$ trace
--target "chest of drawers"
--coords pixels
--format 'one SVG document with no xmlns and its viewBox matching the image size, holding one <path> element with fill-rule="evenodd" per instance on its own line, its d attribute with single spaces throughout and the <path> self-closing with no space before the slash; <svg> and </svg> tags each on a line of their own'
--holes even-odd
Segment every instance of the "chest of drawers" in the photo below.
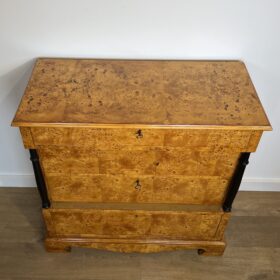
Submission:
<svg viewBox="0 0 280 280">
<path fill-rule="evenodd" d="M 14 126 L 19 127 L 25 148 L 29 149 L 39 192 L 42 200 L 43 216 L 46 226 L 45 246 L 48 251 L 68 251 L 74 246 L 126 252 L 152 252 L 182 249 L 197 249 L 200 254 L 211 255 L 221 255 L 225 248 L 224 232 L 229 219 L 232 203 L 238 190 L 250 153 L 255 151 L 263 131 L 272 129 L 258 98 L 244 64 L 238 61 L 150 61 L 71 59 L 53 59 L 43 58 L 37 60 L 31 77 L 13 122 Z"/>
</svg>

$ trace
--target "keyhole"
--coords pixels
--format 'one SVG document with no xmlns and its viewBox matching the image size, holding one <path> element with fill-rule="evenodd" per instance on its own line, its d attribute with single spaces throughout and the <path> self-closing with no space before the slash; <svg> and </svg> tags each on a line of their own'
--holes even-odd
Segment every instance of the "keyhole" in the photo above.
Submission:
<svg viewBox="0 0 280 280">
<path fill-rule="evenodd" d="M 143 134 L 141 129 L 139 129 L 136 133 L 136 138 L 141 139 L 139 138 L 143 138 Z"/>
<path fill-rule="evenodd" d="M 135 188 L 136 190 L 140 190 L 141 188 L 141 184 L 139 179 L 137 179 L 135 183 Z"/>
</svg>

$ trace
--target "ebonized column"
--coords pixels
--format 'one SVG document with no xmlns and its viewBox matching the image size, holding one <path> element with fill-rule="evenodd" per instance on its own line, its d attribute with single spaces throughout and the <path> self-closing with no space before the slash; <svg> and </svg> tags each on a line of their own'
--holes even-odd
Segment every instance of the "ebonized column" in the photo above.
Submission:
<svg viewBox="0 0 280 280">
<path fill-rule="evenodd" d="M 38 190 L 41 198 L 43 208 L 49 208 L 50 206 L 50 202 L 48 197 L 47 190 L 42 170 L 40 165 L 38 153 L 37 153 L 36 149 L 30 149 L 30 159 L 32 162 L 34 172 Z"/>
<path fill-rule="evenodd" d="M 226 212 L 231 212 L 232 204 L 239 189 L 242 179 L 244 172 L 246 167 L 249 162 L 248 160 L 249 160 L 250 153 L 246 152 L 242 153 L 241 154 L 238 164 L 235 171 L 229 186 L 229 189 L 225 200 L 223 206 L 223 210 Z"/>
</svg>

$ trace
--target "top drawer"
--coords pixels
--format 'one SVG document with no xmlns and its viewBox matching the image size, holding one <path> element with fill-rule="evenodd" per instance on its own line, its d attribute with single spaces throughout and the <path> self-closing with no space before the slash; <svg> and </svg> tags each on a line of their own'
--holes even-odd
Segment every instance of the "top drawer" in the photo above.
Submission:
<svg viewBox="0 0 280 280">
<path fill-rule="evenodd" d="M 50 128 L 46 127 L 36 128 L 23 127 L 21 132 L 24 142 L 26 148 L 35 148 L 39 146 L 76 146 L 91 147 L 97 150 L 141 149 L 141 147 L 197 147 L 204 148 L 208 150 L 212 150 L 223 147 L 229 149 L 242 152 L 252 152 L 256 149 L 262 133 L 261 131 L 231 130 L 203 129 L 162 129 L 120 128 Z"/>
</svg>

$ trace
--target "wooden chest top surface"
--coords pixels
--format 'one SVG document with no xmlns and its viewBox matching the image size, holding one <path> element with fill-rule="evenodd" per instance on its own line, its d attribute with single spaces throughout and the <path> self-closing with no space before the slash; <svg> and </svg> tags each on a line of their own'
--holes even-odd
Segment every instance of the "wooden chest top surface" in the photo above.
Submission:
<svg viewBox="0 0 280 280">
<path fill-rule="evenodd" d="M 226 128 L 271 130 L 270 124 L 266 116 L 244 64 L 239 61 L 209 61 L 111 60 L 77 59 L 55 59 L 41 58 L 36 61 L 32 75 L 13 122 L 13 126 L 87 126 L 94 127 L 110 125 L 115 126 L 126 126 L 141 125 L 154 127 L 158 126 L 198 128 Z"/>
</svg>

